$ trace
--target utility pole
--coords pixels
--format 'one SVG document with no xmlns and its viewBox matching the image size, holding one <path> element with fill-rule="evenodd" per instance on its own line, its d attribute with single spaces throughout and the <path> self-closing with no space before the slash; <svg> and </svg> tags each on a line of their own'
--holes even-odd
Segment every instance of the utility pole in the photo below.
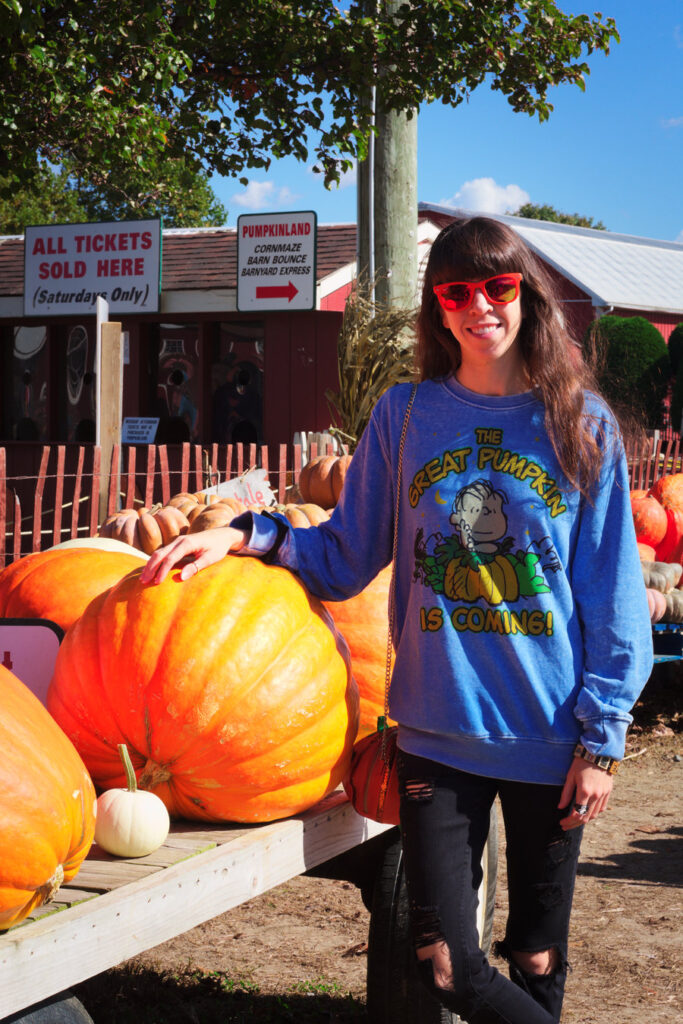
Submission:
<svg viewBox="0 0 683 1024">
<path fill-rule="evenodd" d="M 368 157 L 358 167 L 358 267 L 371 277 L 377 272 L 376 300 L 381 306 L 409 308 L 417 304 L 417 109 L 410 119 L 406 113 L 383 110 L 381 104 L 375 101 L 376 89 L 372 86 L 372 98 L 375 110 L 376 137 L 371 139 Z M 397 10 L 403 0 L 384 0 L 389 13 Z M 391 74 L 390 69 L 385 69 L 383 74 Z"/>
</svg>

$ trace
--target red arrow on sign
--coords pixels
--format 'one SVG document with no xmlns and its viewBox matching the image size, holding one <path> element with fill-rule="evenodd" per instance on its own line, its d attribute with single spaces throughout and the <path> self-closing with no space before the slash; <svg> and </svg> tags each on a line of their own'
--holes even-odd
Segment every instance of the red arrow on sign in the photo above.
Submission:
<svg viewBox="0 0 683 1024">
<path fill-rule="evenodd" d="M 286 298 L 290 303 L 298 292 L 291 279 L 286 286 L 256 286 L 256 299 L 261 298 L 265 299 L 272 298 Z"/>
</svg>

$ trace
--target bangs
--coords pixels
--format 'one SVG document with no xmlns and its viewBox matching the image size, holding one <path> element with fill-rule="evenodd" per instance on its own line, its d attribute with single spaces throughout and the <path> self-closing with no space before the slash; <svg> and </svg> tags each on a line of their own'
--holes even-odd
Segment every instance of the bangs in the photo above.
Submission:
<svg viewBox="0 0 683 1024">
<path fill-rule="evenodd" d="M 474 218 L 464 222 L 455 222 L 443 231 L 433 243 L 430 255 L 431 284 L 460 280 L 482 280 L 499 274 L 523 270 L 526 263 L 524 249 L 517 235 L 504 225 L 484 218 Z"/>
</svg>

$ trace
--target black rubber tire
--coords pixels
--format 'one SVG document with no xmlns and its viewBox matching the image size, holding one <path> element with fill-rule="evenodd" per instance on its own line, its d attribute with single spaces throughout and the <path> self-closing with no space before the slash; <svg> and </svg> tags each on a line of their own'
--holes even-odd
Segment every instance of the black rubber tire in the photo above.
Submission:
<svg viewBox="0 0 683 1024">
<path fill-rule="evenodd" d="M 367 1007 L 369 1024 L 458 1024 L 459 1018 L 433 999 L 418 978 L 415 957 L 410 936 L 408 902 L 403 872 L 403 857 L 400 836 L 387 849 L 374 886 L 372 902 L 368 944 L 367 989 Z M 492 809 L 489 834 L 482 861 L 484 875 L 480 891 L 478 922 L 481 946 L 487 953 L 490 949 L 496 888 L 498 848 L 497 813 L 495 805 Z"/>
<path fill-rule="evenodd" d="M 0 1024 L 95 1024 L 81 1002 L 70 991 L 65 991 L 30 1007 L 1 1020 Z"/>
</svg>

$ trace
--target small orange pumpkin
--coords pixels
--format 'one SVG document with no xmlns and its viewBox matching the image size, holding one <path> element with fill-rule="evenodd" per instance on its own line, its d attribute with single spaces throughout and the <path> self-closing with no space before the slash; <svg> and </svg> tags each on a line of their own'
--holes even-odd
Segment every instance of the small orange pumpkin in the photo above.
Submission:
<svg viewBox="0 0 683 1024">
<path fill-rule="evenodd" d="M 188 532 L 193 534 L 208 529 L 218 528 L 229 525 L 234 518 L 245 511 L 246 507 L 239 499 L 227 497 L 218 501 L 205 505 L 198 504 L 195 508 L 189 512 L 188 517 L 190 524 Z"/>
<path fill-rule="evenodd" d="M 170 505 L 164 506 L 157 505 L 152 508 L 125 509 L 108 517 L 98 531 L 99 536 L 120 540 L 149 555 L 159 548 L 169 543 L 177 537 L 187 533 L 190 525 L 186 514 L 178 507 Z"/>
<path fill-rule="evenodd" d="M 0 930 L 16 924 L 52 897 L 61 884 L 74 878 L 92 843 L 95 826 L 95 790 L 84 764 L 69 740 L 39 701 L 21 681 L 4 667 L 0 666 L 0 821 Z"/>
<path fill-rule="evenodd" d="M 631 492 L 630 500 L 637 541 L 647 544 L 655 548 L 663 539 L 667 530 L 667 519 L 666 510 L 652 494 L 647 494 L 639 496 Z"/>
<path fill-rule="evenodd" d="M 665 507 L 676 507 L 683 508 L 683 473 L 676 473 L 672 474 L 665 474 L 656 480 L 650 488 L 649 494 L 653 496 Z"/>
<path fill-rule="evenodd" d="M 302 469 L 297 483 L 304 502 L 311 502 L 327 509 L 336 505 L 339 499 L 349 465 L 352 457 L 348 455 L 322 455 L 309 460 Z"/>
</svg>

